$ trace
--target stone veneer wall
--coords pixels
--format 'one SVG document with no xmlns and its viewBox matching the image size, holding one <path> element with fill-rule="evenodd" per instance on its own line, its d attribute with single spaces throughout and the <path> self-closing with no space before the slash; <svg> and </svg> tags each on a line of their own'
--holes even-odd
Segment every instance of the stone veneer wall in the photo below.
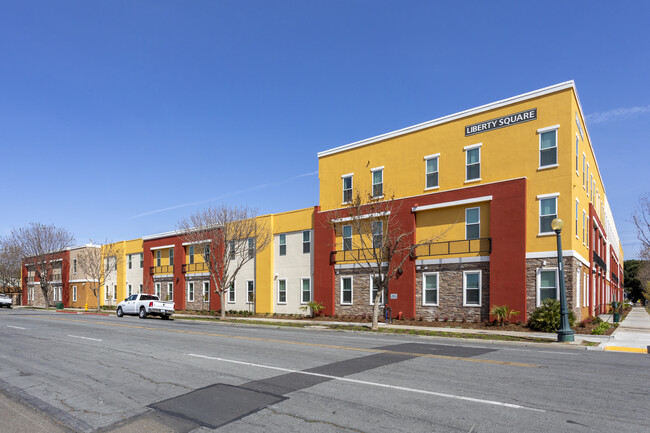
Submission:
<svg viewBox="0 0 650 433">
<path fill-rule="evenodd" d="M 418 270 L 416 274 L 416 316 L 428 321 L 443 321 L 441 320 L 476 322 L 489 320 L 489 262 L 431 265 L 425 265 L 426 269 Z M 463 271 L 477 271 L 481 270 L 481 307 L 463 306 Z M 422 287 L 423 281 L 422 273 L 439 272 L 438 306 L 422 306 Z"/>
<path fill-rule="evenodd" d="M 204 311 L 208 311 L 210 307 L 209 298 L 211 296 L 219 296 L 213 292 L 211 283 L 210 287 L 210 291 L 208 295 L 208 299 L 204 299 L 203 294 L 203 281 L 209 281 L 209 276 L 204 275 L 194 276 L 191 274 L 186 274 L 186 280 L 183 292 L 185 299 L 185 310 Z M 188 301 L 188 282 L 194 282 L 194 301 L 192 302 Z"/>
<path fill-rule="evenodd" d="M 557 268 L 557 258 L 544 258 L 542 259 L 526 259 L 526 286 L 527 308 L 529 317 L 536 308 L 537 291 L 537 268 Z M 576 273 L 579 268 L 582 272 L 586 269 L 580 261 L 573 257 L 563 257 L 564 268 L 565 286 L 568 309 L 574 312 L 576 319 L 576 323 L 580 317 L 580 312 L 575 300 L 576 294 Z"/>
<path fill-rule="evenodd" d="M 373 307 L 370 303 L 370 294 L 369 290 L 370 282 L 370 275 L 366 270 L 354 269 L 342 269 L 337 271 L 335 278 L 335 315 L 357 316 L 368 315 L 372 314 Z M 353 301 L 352 305 L 341 305 L 341 277 L 352 276 L 353 278 L 352 288 Z"/>
</svg>

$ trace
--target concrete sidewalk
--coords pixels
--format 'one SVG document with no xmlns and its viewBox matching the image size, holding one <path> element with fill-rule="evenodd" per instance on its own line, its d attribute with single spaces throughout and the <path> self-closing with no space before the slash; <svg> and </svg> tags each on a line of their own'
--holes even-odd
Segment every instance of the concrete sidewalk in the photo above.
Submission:
<svg viewBox="0 0 650 433">
<path fill-rule="evenodd" d="M 633 307 L 632 310 L 613 333 L 610 340 L 601 344 L 604 351 L 619 351 L 641 353 L 650 353 L 650 316 L 644 307 Z"/>
</svg>

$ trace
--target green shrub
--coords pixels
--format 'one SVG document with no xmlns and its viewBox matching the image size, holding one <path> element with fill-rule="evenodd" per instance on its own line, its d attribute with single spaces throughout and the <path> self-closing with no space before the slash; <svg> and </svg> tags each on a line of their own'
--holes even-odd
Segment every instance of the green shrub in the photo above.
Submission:
<svg viewBox="0 0 650 433">
<path fill-rule="evenodd" d="M 538 308 L 531 314 L 528 325 L 533 330 L 544 332 L 555 332 L 559 329 L 561 324 L 560 307 L 560 302 L 553 299 L 546 299 L 539 308 Z M 575 316 L 573 312 L 569 310 L 569 323 L 572 328 L 575 321 Z"/>
<path fill-rule="evenodd" d="M 608 330 L 610 326 L 607 322 L 602 322 L 602 321 L 592 330 L 592 334 L 597 335 L 602 335 Z"/>
<path fill-rule="evenodd" d="M 520 314 L 520 312 L 514 310 L 510 307 L 506 305 L 501 306 L 494 306 L 490 312 L 491 315 L 495 316 L 497 321 L 502 325 L 503 325 L 505 321 L 510 321 L 511 317 Z"/>
</svg>

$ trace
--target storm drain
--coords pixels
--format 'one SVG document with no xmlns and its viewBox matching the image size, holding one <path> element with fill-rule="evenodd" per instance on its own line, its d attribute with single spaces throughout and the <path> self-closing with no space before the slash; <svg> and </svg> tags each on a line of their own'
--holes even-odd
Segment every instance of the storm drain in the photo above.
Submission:
<svg viewBox="0 0 650 433">
<path fill-rule="evenodd" d="M 171 415 L 185 419 L 208 428 L 214 429 L 258 411 L 264 407 L 284 401 L 287 397 L 224 384 L 215 384 L 177 397 L 153 404 L 150 407 Z"/>
</svg>

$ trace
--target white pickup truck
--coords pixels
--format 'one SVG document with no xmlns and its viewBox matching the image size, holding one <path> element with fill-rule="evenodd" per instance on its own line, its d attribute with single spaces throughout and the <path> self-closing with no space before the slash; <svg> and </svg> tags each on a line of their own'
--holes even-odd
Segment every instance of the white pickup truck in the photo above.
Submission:
<svg viewBox="0 0 650 433">
<path fill-rule="evenodd" d="M 11 308 L 12 306 L 12 298 L 10 295 L 4 294 L 0 294 L 0 307 L 4 307 Z"/>
<path fill-rule="evenodd" d="M 163 319 L 168 319 L 174 312 L 174 302 L 168 301 L 160 301 L 158 296 L 147 294 L 133 294 L 117 305 L 116 313 L 118 317 L 122 317 L 124 315 L 138 315 L 142 320 L 148 315 L 160 316 Z"/>
</svg>

